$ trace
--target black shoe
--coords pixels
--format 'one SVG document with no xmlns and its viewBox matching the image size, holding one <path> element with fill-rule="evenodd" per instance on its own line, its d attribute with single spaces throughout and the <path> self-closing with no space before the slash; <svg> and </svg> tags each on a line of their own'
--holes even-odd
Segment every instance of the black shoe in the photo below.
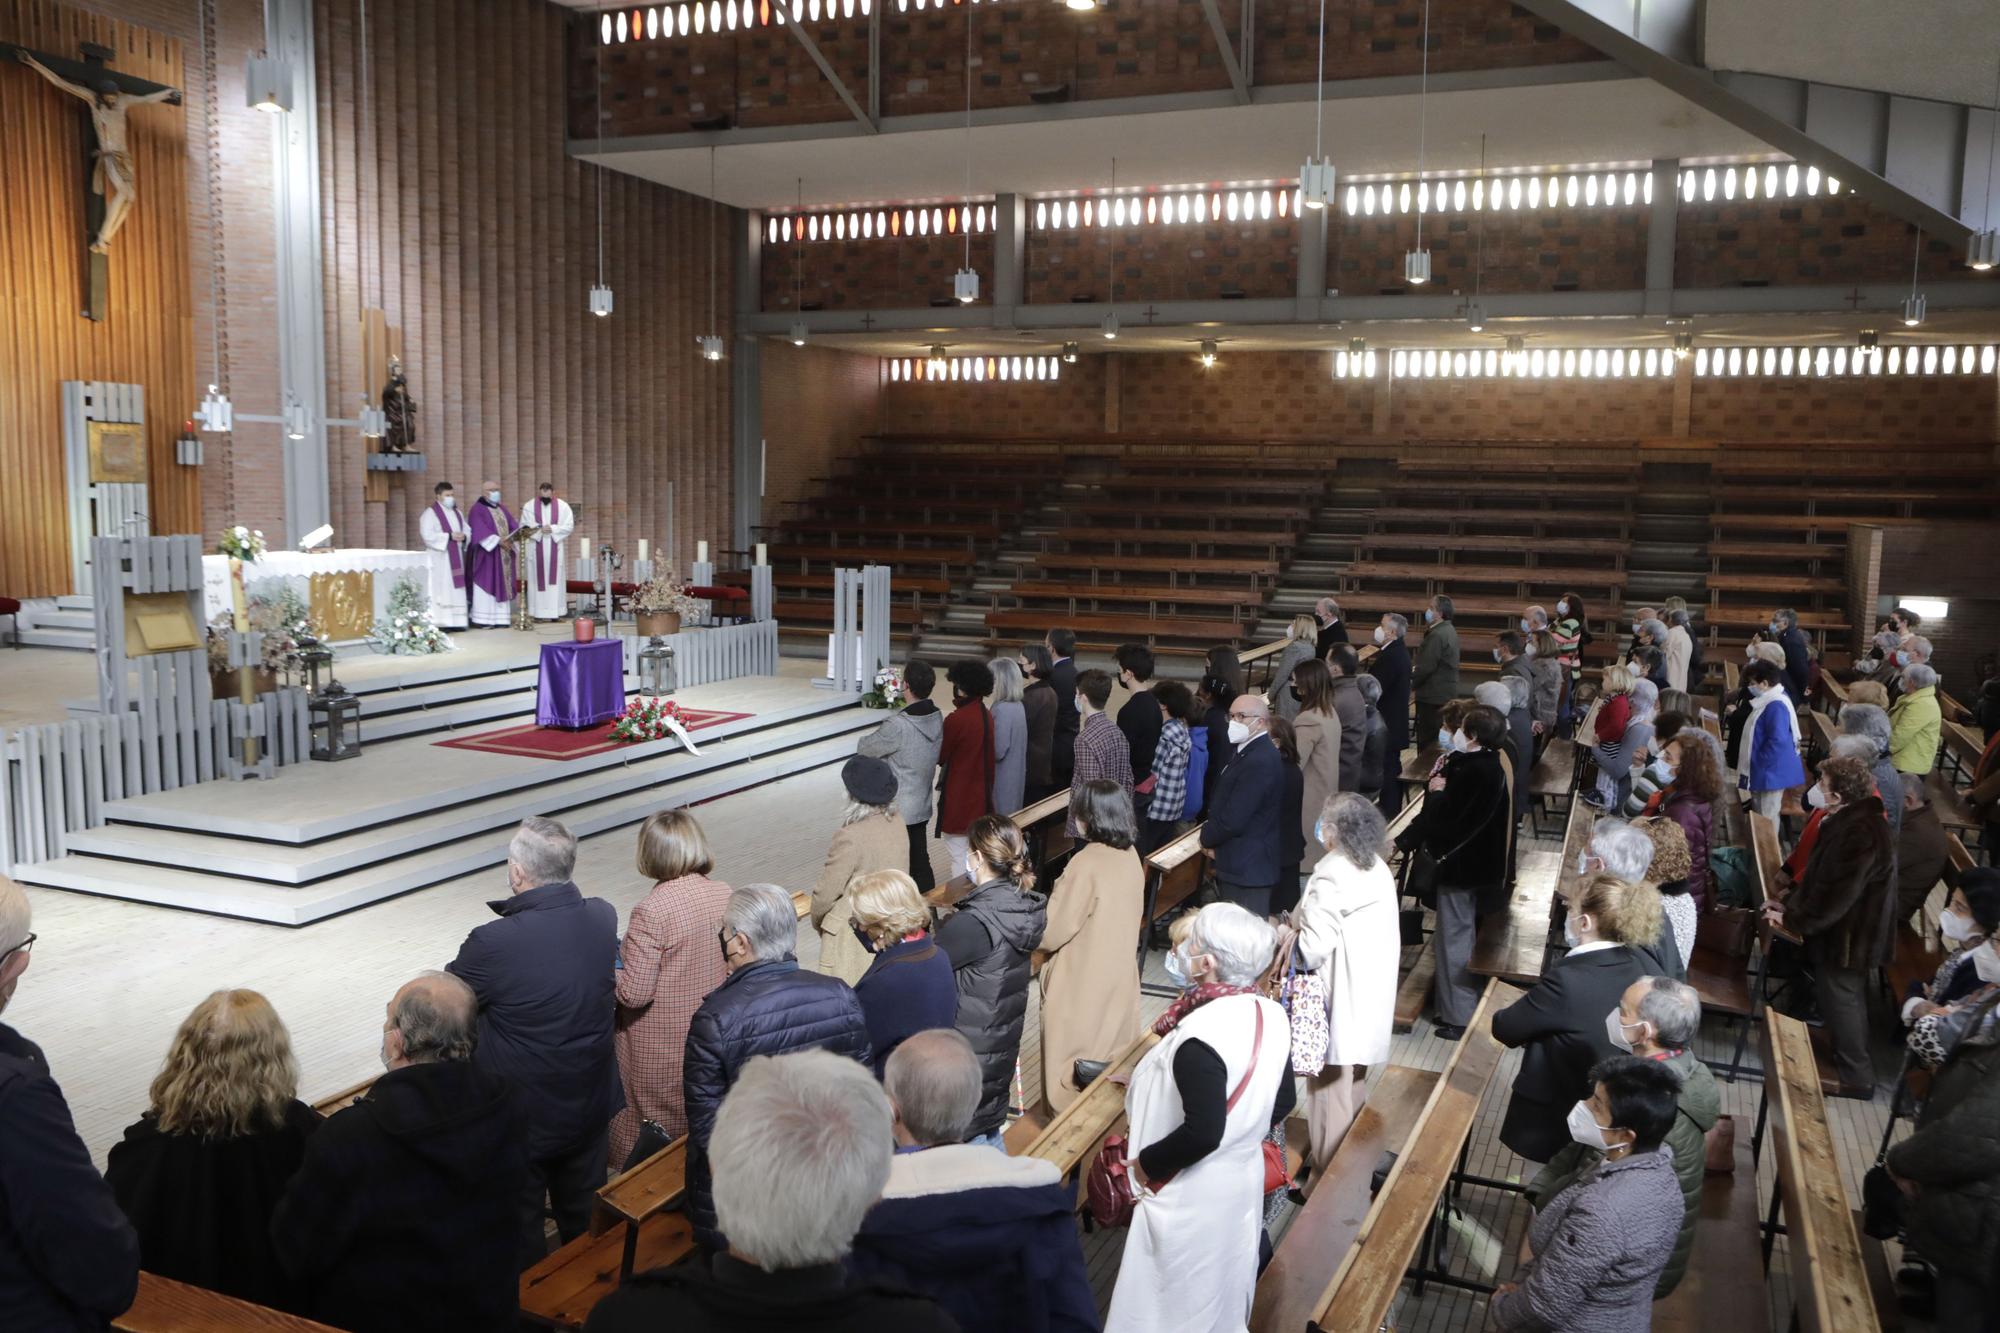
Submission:
<svg viewBox="0 0 2000 1333">
<path fill-rule="evenodd" d="M 1441 1024 L 1434 1025 L 1434 1035 L 1440 1039 L 1455 1042 L 1461 1039 L 1467 1029 L 1463 1025 Z"/>
</svg>

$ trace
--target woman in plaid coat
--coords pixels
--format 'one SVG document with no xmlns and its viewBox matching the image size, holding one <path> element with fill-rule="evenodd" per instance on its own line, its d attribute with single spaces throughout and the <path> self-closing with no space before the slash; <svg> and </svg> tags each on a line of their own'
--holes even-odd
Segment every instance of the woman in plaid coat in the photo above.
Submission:
<svg viewBox="0 0 2000 1333">
<path fill-rule="evenodd" d="M 708 877 L 714 865 L 703 831 L 690 813 L 677 809 L 656 813 L 643 824 L 638 841 L 638 870 L 657 882 L 647 897 L 634 907 L 619 953 L 615 1047 L 627 1102 L 610 1126 L 610 1161 L 615 1169 L 630 1154 L 643 1119 L 656 1120 L 672 1139 L 685 1135 L 687 1127 L 682 1080 L 684 1048 L 693 1015 L 709 992 L 721 983 L 727 972 L 716 942 L 732 887 Z"/>
</svg>

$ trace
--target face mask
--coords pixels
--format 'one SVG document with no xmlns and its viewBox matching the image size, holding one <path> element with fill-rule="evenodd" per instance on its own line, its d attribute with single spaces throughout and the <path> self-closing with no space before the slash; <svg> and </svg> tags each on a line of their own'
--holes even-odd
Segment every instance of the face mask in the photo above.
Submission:
<svg viewBox="0 0 2000 1333">
<path fill-rule="evenodd" d="M 1250 738 L 1250 730 L 1247 724 L 1239 720 L 1231 719 L 1228 724 L 1227 733 L 1230 743 L 1240 747 Z"/>
<path fill-rule="evenodd" d="M 1746 645 L 1744 656 L 1746 661 L 1756 661 L 1755 645 Z"/>
<path fill-rule="evenodd" d="M 1586 851 L 1580 851 L 1576 863 L 1576 872 L 1579 877 L 1587 877 L 1596 871 L 1603 863 Z"/>
<path fill-rule="evenodd" d="M 1384 628 L 1378 625 L 1373 632 L 1373 641 L 1378 647 L 1385 644 L 1387 636 Z"/>
<path fill-rule="evenodd" d="M 1074 701 L 1076 711 L 1081 715 L 1084 710 L 1084 702 L 1082 697 L 1078 696 Z"/>
<path fill-rule="evenodd" d="M 1461 729 L 1452 734 L 1451 741 L 1452 747 L 1456 752 L 1464 753 L 1469 751 L 1471 742 L 1467 734 Z"/>
<path fill-rule="evenodd" d="M 1974 924 L 1970 919 L 1951 909 L 1946 909 L 1940 916 L 1939 924 L 1942 937 L 1953 943 L 1962 943 L 1974 933 Z"/>
<path fill-rule="evenodd" d="M 1179 947 L 1170 949 L 1166 956 L 1164 965 L 1166 971 L 1177 987 L 1187 989 L 1192 983 Z"/>
<path fill-rule="evenodd" d="M 553 503 L 553 494 L 548 492 L 544 492 L 540 494 L 540 499 L 544 505 Z"/>
<path fill-rule="evenodd" d="M 1633 1052 L 1634 1042 L 1625 1035 L 1626 1025 L 1622 1021 L 1621 1011 L 1615 1008 L 1606 1015 L 1606 1033 L 1608 1041 L 1615 1047 L 1628 1053 Z M 1630 1026 L 1643 1029 L 1644 1023 Z"/>
<path fill-rule="evenodd" d="M 1303 702 L 1302 694 L 1297 686 L 1293 685 L 1288 688 L 1289 695 L 1294 702 Z"/>
<path fill-rule="evenodd" d="M 1496 647 L 1492 652 L 1493 660 L 1497 663 L 1503 662 L 1502 654 L 1500 649 Z"/>
<path fill-rule="evenodd" d="M 1558 614 L 1565 615 L 1569 614 L 1569 605 L 1565 599 L 1558 602 L 1556 607 Z"/>
<path fill-rule="evenodd" d="M 1532 632 L 1527 618 L 1523 617 L 1518 622 L 1518 626 L 1521 632 L 1525 634 Z"/>
<path fill-rule="evenodd" d="M 1663 760 L 1660 765 L 1661 771 L 1667 782 L 1671 783 L 1677 779 L 1677 767 Z"/>
<path fill-rule="evenodd" d="M 1899 666 L 1905 666 L 1909 665 L 1909 654 L 1907 651 L 1899 650 L 1894 655 L 1895 663 Z"/>
<path fill-rule="evenodd" d="M 720 932 L 718 938 L 723 959 L 726 965 L 730 960 L 729 953 L 729 941 L 733 937 L 725 930 Z"/>
<path fill-rule="evenodd" d="M 456 505 L 455 495 L 446 495 L 441 498 L 441 503 L 444 508 L 448 510 L 455 509 Z"/>
<path fill-rule="evenodd" d="M 2000 955 L 1995 955 L 1993 942 L 1989 941 L 1986 946 L 1974 953 L 1973 960 L 1975 969 L 1980 980 L 1987 984 L 2000 984 Z"/>
<path fill-rule="evenodd" d="M 1440 748 L 1449 751 L 1454 749 L 1452 732 L 1440 727 L 1437 737 Z"/>
<path fill-rule="evenodd" d="M 1326 838 L 1323 821 L 1320 821 L 1315 823 L 1314 834 L 1315 840 L 1322 845 L 1328 845 L 1328 839 Z"/>
<path fill-rule="evenodd" d="M 1296 639 L 1296 628 L 1288 627 L 1285 635 L 1286 641 L 1290 642 Z"/>
<path fill-rule="evenodd" d="M 498 490 L 491 490 L 486 493 L 486 499 L 491 503 L 496 505 L 500 503 L 502 493 Z"/>
<path fill-rule="evenodd" d="M 1781 623 L 1774 620 L 1768 623 L 1768 631 L 1773 634 L 1777 634 L 1782 632 Z"/>
<path fill-rule="evenodd" d="M 1579 947 L 1583 942 L 1574 918 L 1566 916 L 1564 923 L 1564 939 L 1566 946 L 1573 949 Z"/>
<path fill-rule="evenodd" d="M 1573 1140 L 1580 1145 L 1596 1149 L 1602 1152 L 1610 1152 L 1611 1146 L 1605 1136 L 1604 1128 L 1596 1121 L 1594 1113 L 1586 1101 L 1579 1101 L 1572 1108 L 1567 1118 L 1569 1132 Z"/>
<path fill-rule="evenodd" d="M 858 923 L 850 922 L 850 928 L 863 947 L 868 953 L 873 954 L 879 951 L 873 939 L 861 929 Z"/>
<path fill-rule="evenodd" d="M 1641 635 L 1643 632 L 1642 626 L 1635 622 L 1632 626 L 1632 633 L 1635 638 Z"/>
<path fill-rule="evenodd" d="M 1822 785 L 1816 783 L 1808 792 L 1806 798 L 1807 805 L 1814 809 L 1826 809 L 1830 803 Z"/>
<path fill-rule="evenodd" d="M 1437 612 L 1428 608 L 1424 613 L 1424 619 L 1427 624 L 1434 623 L 1437 619 Z"/>
</svg>

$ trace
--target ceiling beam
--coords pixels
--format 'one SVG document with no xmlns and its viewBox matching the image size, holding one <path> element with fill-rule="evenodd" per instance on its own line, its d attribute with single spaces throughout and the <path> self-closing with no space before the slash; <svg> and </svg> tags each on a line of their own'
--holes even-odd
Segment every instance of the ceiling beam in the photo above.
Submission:
<svg viewBox="0 0 2000 1333">
<path fill-rule="evenodd" d="M 880 130 L 876 122 L 854 96 L 844 81 L 825 56 L 802 22 L 787 16 L 781 6 L 777 11 L 778 21 L 791 31 L 860 126 L 870 135 Z M 874 46 L 871 40 L 871 101 L 875 82 L 873 60 Z"/>
<path fill-rule="evenodd" d="M 1243 66 L 1239 61 L 1220 10 L 1218 0 L 1202 0 L 1202 6 L 1217 46 L 1218 52 L 1230 80 L 1236 103 L 1241 105 L 1249 103 L 1250 93 Z"/>
</svg>

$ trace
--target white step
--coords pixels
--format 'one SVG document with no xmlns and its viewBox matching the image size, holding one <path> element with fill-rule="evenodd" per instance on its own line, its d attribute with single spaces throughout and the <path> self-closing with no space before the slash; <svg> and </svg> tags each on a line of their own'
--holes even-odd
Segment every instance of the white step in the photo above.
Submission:
<svg viewBox="0 0 2000 1333">
<path fill-rule="evenodd" d="M 92 652 L 95 648 L 94 633 L 89 630 L 78 630 L 66 628 L 29 628 L 23 627 L 16 632 L 14 639 L 24 646 Z"/>
<path fill-rule="evenodd" d="M 63 595 L 54 599 L 58 609 L 69 611 L 79 611 L 89 614 L 94 610 L 94 600 L 91 596 Z"/>
<path fill-rule="evenodd" d="M 24 609 L 22 619 L 38 629 L 62 629 L 79 630 L 88 635 L 94 634 L 95 624 L 93 611 L 87 610 L 66 610 L 59 607 L 52 609 L 46 608 Z"/>
</svg>

